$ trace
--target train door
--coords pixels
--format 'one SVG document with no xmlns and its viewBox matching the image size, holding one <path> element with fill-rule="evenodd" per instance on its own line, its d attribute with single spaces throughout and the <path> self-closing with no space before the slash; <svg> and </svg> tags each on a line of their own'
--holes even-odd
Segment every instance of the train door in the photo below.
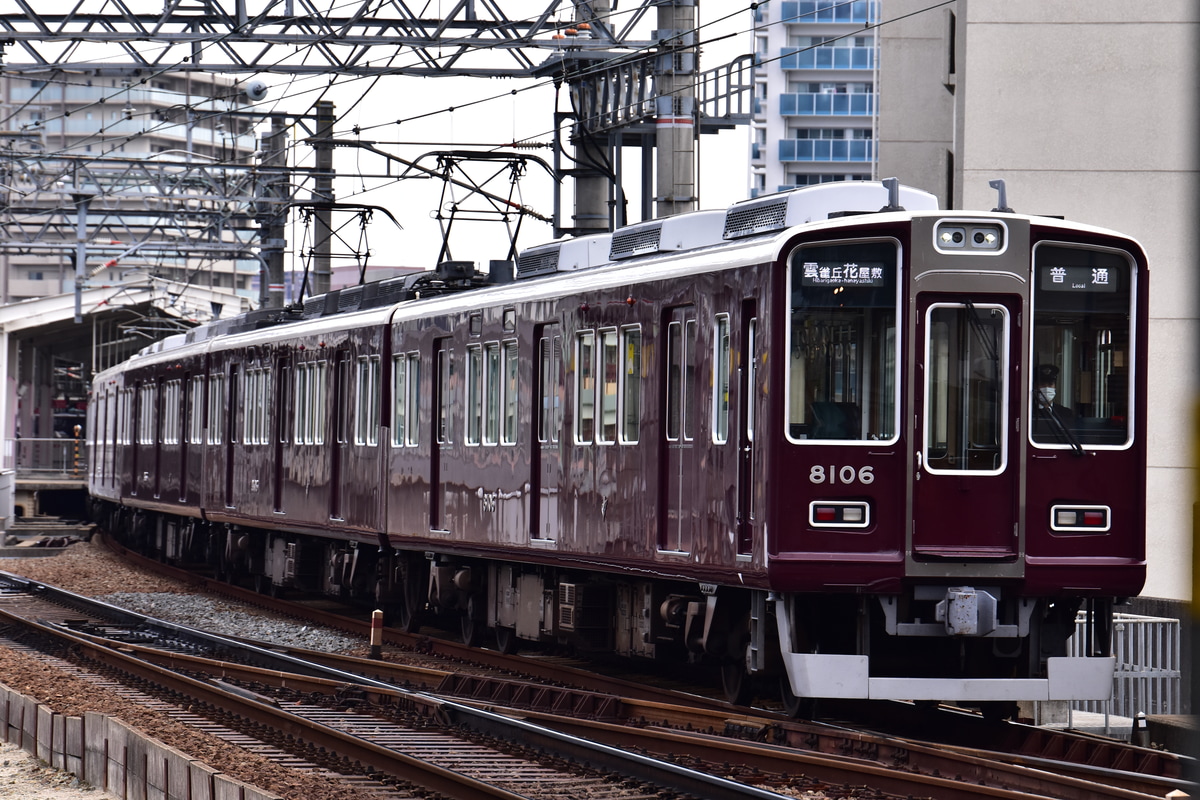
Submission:
<svg viewBox="0 0 1200 800">
<path fill-rule="evenodd" d="M 239 364 L 231 364 L 229 368 L 227 413 L 224 415 L 226 451 L 225 456 L 224 497 L 224 505 L 228 508 L 234 508 L 234 482 L 235 460 L 237 437 L 237 426 L 241 401 L 240 395 Z"/>
<path fill-rule="evenodd" d="M 179 422 L 176 427 L 179 452 L 179 500 L 182 504 L 188 501 L 189 476 L 189 460 L 190 420 L 195 411 L 193 407 L 190 391 L 192 379 L 192 372 L 185 372 L 183 379 L 179 383 L 179 395 L 180 413 Z"/>
<path fill-rule="evenodd" d="M 694 306 L 684 306 L 669 310 L 667 314 L 664 394 L 665 422 L 663 429 L 664 488 L 658 546 L 662 551 L 691 552 L 696 519 L 697 471 L 696 431 L 699 389 L 696 380 L 696 352 L 697 324 Z"/>
<path fill-rule="evenodd" d="M 535 461 L 530 472 L 535 483 L 531 492 L 531 538 L 545 540 L 557 539 L 560 522 L 560 490 L 562 479 L 562 430 L 565 377 L 562 353 L 562 337 L 559 325 L 555 323 L 540 326 L 536 336 L 537 345 L 535 386 L 537 393 L 534 430 L 535 440 L 532 450 Z"/>
<path fill-rule="evenodd" d="M 290 417 L 292 397 L 290 383 L 290 358 L 285 356 L 277 359 L 276 388 L 275 395 L 277 399 L 271 410 L 274 422 L 270 432 L 271 437 L 272 461 L 274 470 L 273 479 L 273 499 L 272 508 L 275 513 L 283 513 L 283 488 L 284 472 L 283 468 L 284 446 L 288 439 L 287 422 Z"/>
<path fill-rule="evenodd" d="M 441 467 L 443 450 L 449 447 L 453 441 L 451 400 L 452 396 L 451 390 L 453 370 L 449 338 L 439 338 L 434 342 L 434 368 L 432 377 L 432 415 L 433 433 L 430 449 L 430 531 L 445 531 L 448 525 L 445 504 L 446 500 Z"/>
<path fill-rule="evenodd" d="M 345 350 L 339 350 L 336 355 L 333 374 L 332 401 L 333 443 L 331 454 L 329 498 L 330 504 L 329 515 L 330 519 L 339 520 L 343 519 L 343 497 L 345 490 L 343 483 L 343 466 L 349 446 L 348 424 L 349 402 L 348 382 L 349 378 L 349 353 Z"/>
<path fill-rule="evenodd" d="M 1014 365 L 1018 350 L 1010 344 L 1019 341 L 1019 301 L 1009 296 L 978 297 L 970 301 L 956 295 L 924 293 L 917 298 L 916 473 L 914 482 L 911 550 L 916 560 L 1013 560 L 1019 551 L 1018 530 L 1011 521 L 1018 517 L 1019 461 L 1015 452 L 1019 442 L 1009 424 L 1019 407 Z"/>
<path fill-rule="evenodd" d="M 754 472 L 755 399 L 758 395 L 756 348 L 757 328 L 756 305 L 754 300 L 747 300 L 743 303 L 741 336 L 737 374 L 738 419 L 737 436 L 738 447 L 737 468 L 737 552 L 738 556 L 751 554 L 755 519 L 754 494 L 755 477 Z"/>
</svg>

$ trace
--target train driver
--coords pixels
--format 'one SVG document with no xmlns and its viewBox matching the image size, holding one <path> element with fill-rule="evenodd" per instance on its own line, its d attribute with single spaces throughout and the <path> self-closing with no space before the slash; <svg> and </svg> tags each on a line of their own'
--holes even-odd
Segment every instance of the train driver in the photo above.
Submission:
<svg viewBox="0 0 1200 800">
<path fill-rule="evenodd" d="M 1036 369 L 1035 406 L 1034 410 L 1035 424 L 1035 441 L 1046 441 L 1069 442 L 1074 438 L 1070 430 L 1075 424 L 1075 414 L 1071 409 L 1055 401 L 1057 393 L 1056 385 L 1059 373 L 1058 367 L 1052 364 L 1041 364 Z"/>
</svg>

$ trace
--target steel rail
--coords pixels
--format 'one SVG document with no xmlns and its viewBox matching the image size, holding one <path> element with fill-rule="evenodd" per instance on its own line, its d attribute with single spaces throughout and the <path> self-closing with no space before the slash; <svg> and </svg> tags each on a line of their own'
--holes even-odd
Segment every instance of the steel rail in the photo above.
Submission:
<svg viewBox="0 0 1200 800">
<path fill-rule="evenodd" d="M 423 704 L 448 726 L 459 725 L 503 741 L 518 741 L 561 758 L 711 800 L 780 800 L 778 793 L 605 744 L 590 741 L 516 718 L 326 667 L 224 637 L 138 614 L 43 583 L 0 572 L 0 578 L 57 602 L 105 613 L 112 612 L 124 621 L 141 619 L 145 625 L 160 629 L 298 669 L 310 678 L 321 677 L 335 684 L 361 686 L 374 691 L 397 693 L 402 700 Z M 0 617 L 69 642 L 96 660 L 141 679 L 190 696 L 200 702 L 231 711 L 255 723 L 265 725 L 338 753 L 382 772 L 464 800 L 479 798 L 517 798 L 466 776 L 416 760 L 247 696 L 175 672 L 144 660 L 135 645 L 106 641 L 59 626 L 39 623 L 0 607 Z M 263 675 L 285 673 L 284 669 L 265 670 Z M 417 769 L 420 781 L 408 773 Z"/>
</svg>

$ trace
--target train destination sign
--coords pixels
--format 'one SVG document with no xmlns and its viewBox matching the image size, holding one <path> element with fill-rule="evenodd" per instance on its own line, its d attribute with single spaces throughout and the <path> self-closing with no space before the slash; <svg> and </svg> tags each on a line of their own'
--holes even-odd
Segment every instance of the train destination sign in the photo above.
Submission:
<svg viewBox="0 0 1200 800">
<path fill-rule="evenodd" d="M 1078 292 L 1105 292 L 1114 293 L 1118 290 L 1117 283 L 1118 276 L 1106 267 L 1076 266 L 1043 266 L 1040 270 L 1040 288 L 1045 291 Z"/>
<path fill-rule="evenodd" d="M 883 287 L 887 285 L 886 269 L 883 262 L 847 262 L 805 261 L 801 267 L 801 285 L 808 287 L 834 287 L 838 286 Z"/>
</svg>

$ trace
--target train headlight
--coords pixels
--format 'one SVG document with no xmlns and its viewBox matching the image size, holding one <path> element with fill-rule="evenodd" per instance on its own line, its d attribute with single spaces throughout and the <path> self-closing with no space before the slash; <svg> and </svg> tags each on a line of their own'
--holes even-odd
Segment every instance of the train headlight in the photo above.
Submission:
<svg viewBox="0 0 1200 800">
<path fill-rule="evenodd" d="M 978 222 L 962 219 L 947 219 L 941 221 L 936 225 L 934 233 L 934 247 L 941 252 L 963 254 L 976 253 L 999 254 L 1005 250 L 1005 226 L 998 222 Z"/>
<path fill-rule="evenodd" d="M 826 528 L 848 528 L 859 529 L 869 527 L 870 523 L 870 504 L 862 501 L 812 501 L 809 506 L 809 523 L 811 527 Z"/>
</svg>

